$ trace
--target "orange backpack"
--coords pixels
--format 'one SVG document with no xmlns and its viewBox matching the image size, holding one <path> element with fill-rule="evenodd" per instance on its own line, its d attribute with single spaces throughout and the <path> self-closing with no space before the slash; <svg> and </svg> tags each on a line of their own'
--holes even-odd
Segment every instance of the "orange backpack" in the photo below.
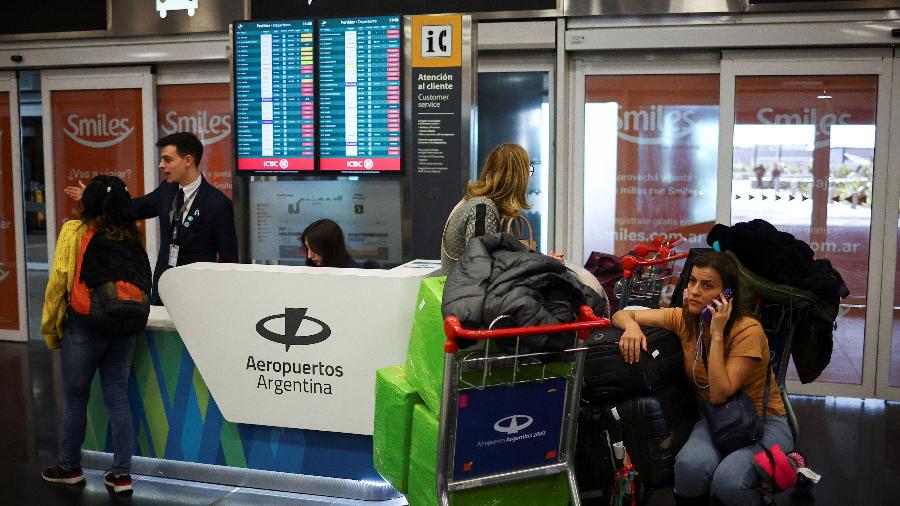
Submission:
<svg viewBox="0 0 900 506">
<path fill-rule="evenodd" d="M 142 332 L 146 326 L 150 309 L 150 298 L 146 292 L 133 283 L 121 280 L 103 282 L 93 286 L 87 286 L 81 278 L 81 274 L 87 248 L 96 233 L 91 227 L 83 235 L 76 266 L 75 277 L 69 303 L 72 309 L 72 314 L 83 324 L 98 333 L 128 336 Z"/>
</svg>

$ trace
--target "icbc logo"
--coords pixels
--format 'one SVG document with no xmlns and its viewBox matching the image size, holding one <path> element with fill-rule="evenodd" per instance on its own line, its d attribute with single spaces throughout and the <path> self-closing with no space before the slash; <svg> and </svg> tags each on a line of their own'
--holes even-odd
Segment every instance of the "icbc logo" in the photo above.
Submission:
<svg viewBox="0 0 900 506">
<path fill-rule="evenodd" d="M 368 158 L 364 160 L 347 160 L 346 165 L 347 168 L 357 168 L 372 169 L 374 166 L 374 161 Z"/>
<path fill-rule="evenodd" d="M 289 167 L 289 162 L 285 158 L 280 160 L 263 160 L 263 166 L 268 167 L 286 169 Z"/>
</svg>

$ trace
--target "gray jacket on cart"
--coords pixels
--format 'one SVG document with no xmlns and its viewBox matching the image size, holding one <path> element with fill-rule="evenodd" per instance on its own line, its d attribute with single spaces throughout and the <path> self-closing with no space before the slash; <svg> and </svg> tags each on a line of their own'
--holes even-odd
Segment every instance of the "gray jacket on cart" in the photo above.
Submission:
<svg viewBox="0 0 900 506">
<path fill-rule="evenodd" d="M 466 250 L 448 276 L 443 293 L 442 313 L 444 317 L 453 314 L 459 318 L 466 329 L 487 328 L 496 320 L 494 328 L 546 325 L 575 321 L 578 308 L 586 304 L 603 314 L 605 302 L 594 290 L 584 285 L 561 263 L 555 259 L 537 252 L 531 252 L 514 236 L 504 233 L 493 233 L 471 239 Z M 575 337 L 568 333 L 529 337 L 521 340 L 519 352 L 558 351 L 571 347 Z M 516 345 L 513 339 L 499 345 L 502 351 L 512 351 Z M 461 346 L 472 343 L 460 341 Z"/>
</svg>

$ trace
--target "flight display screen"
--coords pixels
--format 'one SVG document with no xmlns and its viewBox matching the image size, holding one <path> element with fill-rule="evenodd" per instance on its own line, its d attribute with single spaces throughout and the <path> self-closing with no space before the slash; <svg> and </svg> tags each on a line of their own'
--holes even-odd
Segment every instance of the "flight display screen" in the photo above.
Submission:
<svg viewBox="0 0 900 506">
<path fill-rule="evenodd" d="M 235 22 L 234 27 L 234 72 L 237 172 L 299 172 L 315 170 L 315 20 L 303 20 L 259 22 Z"/>
<path fill-rule="evenodd" d="M 318 117 L 319 139 L 319 167 L 321 171 L 355 174 L 378 173 L 397 173 L 401 171 L 401 39 L 402 25 L 400 16 L 380 16 L 376 17 L 318 19 L 318 66 L 319 104 Z"/>
</svg>

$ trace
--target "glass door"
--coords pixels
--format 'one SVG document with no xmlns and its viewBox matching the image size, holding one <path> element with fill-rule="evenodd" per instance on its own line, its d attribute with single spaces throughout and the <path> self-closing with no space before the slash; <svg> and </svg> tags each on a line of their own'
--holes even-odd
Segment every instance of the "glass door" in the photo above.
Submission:
<svg viewBox="0 0 900 506">
<path fill-rule="evenodd" d="M 813 383 L 803 384 L 793 380 L 787 389 L 792 393 L 870 397 L 874 395 L 879 317 L 878 303 L 881 297 L 882 255 L 880 238 L 886 201 L 888 149 L 892 64 L 888 54 L 868 51 L 852 59 L 836 59 L 827 55 L 791 53 L 782 58 L 742 53 L 726 56 L 722 63 L 722 131 L 720 149 L 718 222 L 734 224 L 760 218 L 810 244 L 816 259 L 828 259 L 844 280 L 851 294 L 840 302 L 830 363 Z M 788 373 L 788 380 L 800 379 L 793 365 Z"/>
<path fill-rule="evenodd" d="M 532 226 L 539 250 L 545 253 L 553 249 L 551 242 L 552 238 L 551 183 L 554 177 L 553 159 L 551 147 L 552 127 L 553 68 L 552 59 L 532 58 L 504 58 L 480 57 L 478 65 L 477 106 L 477 158 L 471 178 L 478 178 L 485 159 L 492 149 L 500 144 L 509 143 L 519 144 L 529 153 L 533 170 L 529 184 L 527 198 L 532 207 L 523 213 Z"/>
<path fill-rule="evenodd" d="M 581 211 L 573 213 L 577 223 L 572 223 L 574 248 L 583 263 L 593 251 L 623 255 L 656 236 L 682 237 L 687 241 L 682 247 L 705 247 L 705 233 L 712 227 L 716 214 L 716 169 L 719 123 L 719 65 L 716 54 L 711 58 L 693 55 L 665 63 L 650 60 L 630 62 L 576 60 L 574 123 L 575 137 L 572 154 L 573 168 L 571 196 Z"/>
<path fill-rule="evenodd" d="M 895 57 L 893 61 L 893 71 L 891 133 L 888 182 L 886 190 L 886 216 L 884 229 L 883 252 L 885 275 L 882 281 L 882 290 L 878 370 L 876 386 L 876 396 L 883 399 L 900 400 L 900 86 L 896 85 L 900 77 L 900 54 L 895 49 Z"/>
</svg>

